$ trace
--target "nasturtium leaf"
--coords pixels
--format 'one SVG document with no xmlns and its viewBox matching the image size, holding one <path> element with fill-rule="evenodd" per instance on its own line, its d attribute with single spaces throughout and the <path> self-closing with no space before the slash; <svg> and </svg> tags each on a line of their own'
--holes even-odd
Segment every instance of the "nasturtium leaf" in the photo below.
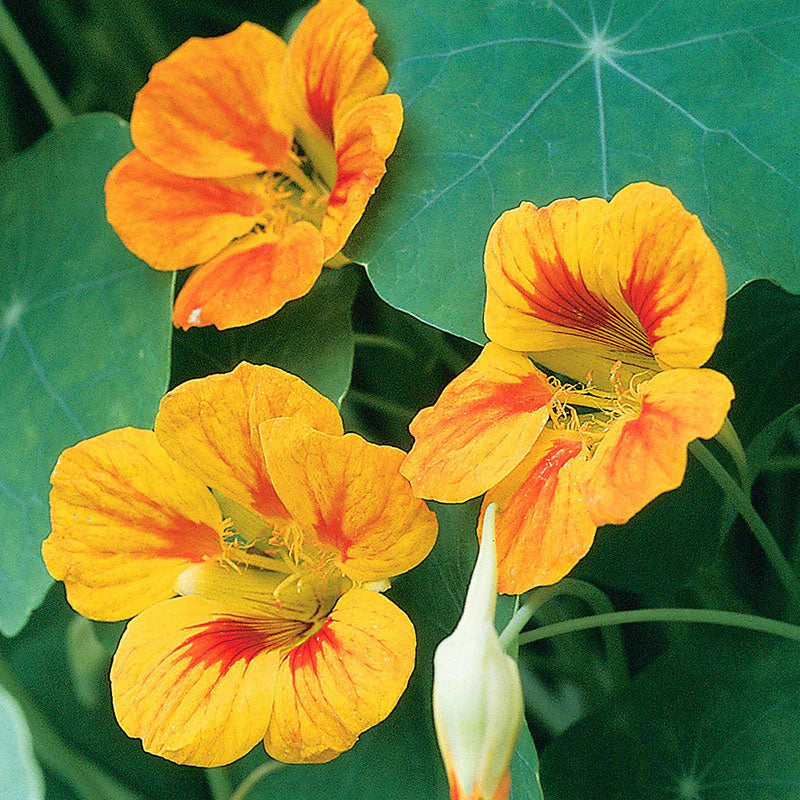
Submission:
<svg viewBox="0 0 800 800">
<path fill-rule="evenodd" d="M 686 800 L 795 800 L 800 779 L 800 714 L 800 651 L 796 643 L 777 643 L 763 635 L 756 636 L 743 631 L 723 633 L 698 625 L 682 642 L 657 659 L 633 680 L 630 686 L 604 709 L 571 727 L 545 750 L 542 756 L 542 780 L 547 800 L 596 800 L 601 797 L 622 800 L 653 800 L 667 798 Z"/>
<path fill-rule="evenodd" d="M 338 404 L 349 387 L 352 373 L 354 350 L 351 309 L 360 281 L 361 269 L 354 264 L 337 269 L 325 269 L 310 293 L 287 304 L 272 317 L 252 325 L 221 331 L 214 328 L 192 328 L 187 331 L 176 330 L 173 337 L 173 362 L 172 383 L 176 384 L 188 379 L 231 370 L 241 361 L 276 366 L 302 378 L 320 392 Z"/>
<path fill-rule="evenodd" d="M 0 514 L 0 633 L 13 636 L 20 629 L 51 583 L 40 557 L 40 544 L 49 532 L 47 503 L 49 475 L 61 450 L 79 440 L 124 425 L 151 427 L 158 401 L 166 387 L 169 367 L 171 276 L 151 270 L 125 249 L 105 219 L 103 185 L 107 172 L 131 147 L 127 124 L 112 115 L 100 114 L 83 117 L 50 133 L 33 148 L 0 167 L 0 385 L 4 386 L 0 414 Z"/>
<path fill-rule="evenodd" d="M 24 715 L 13 697 L 0 686 L 0 800 L 44 800 L 45 795 L 43 775 L 34 754 L 31 736 Z"/>
<path fill-rule="evenodd" d="M 397 578 L 389 595 L 407 613 L 414 623 L 418 640 L 417 665 L 406 693 L 388 719 L 364 734 L 352 749 L 325 765 L 285 766 L 266 776 L 247 796 L 253 800 L 270 800 L 276 797 L 290 797 L 294 800 L 315 800 L 323 795 L 328 800 L 353 800 L 357 798 L 380 798 L 384 800 L 418 800 L 422 798 L 444 798 L 448 796 L 447 781 L 436 744 L 432 714 L 431 697 L 433 652 L 440 640 L 451 633 L 461 615 L 466 589 L 477 554 L 476 530 L 478 507 L 475 502 L 456 506 L 435 505 L 440 528 L 436 546 L 424 563 L 407 575 Z M 524 730 L 512 763 L 512 800 L 541 800 L 538 786 L 536 753 L 529 733 Z M 265 761 L 263 753 L 258 749 L 231 767 L 231 772 L 238 782 Z"/>
<path fill-rule="evenodd" d="M 798 65 L 795 56 L 800 46 L 800 21 L 795 0 L 671 0 L 667 2 L 632 0 L 507 0 L 483 3 L 466 0 L 434 0 L 412 4 L 391 0 L 365 0 L 379 32 L 378 47 L 392 77 L 388 89 L 403 97 L 406 121 L 385 178 L 347 253 L 367 265 L 369 276 L 384 300 L 441 328 L 482 342 L 483 254 L 488 230 L 499 214 L 526 199 L 542 206 L 559 197 L 610 196 L 630 182 L 646 180 L 670 187 L 687 208 L 698 215 L 721 254 L 732 293 L 752 278 L 767 277 L 793 291 L 800 291 L 800 168 L 796 144 L 800 121 Z"/>
</svg>

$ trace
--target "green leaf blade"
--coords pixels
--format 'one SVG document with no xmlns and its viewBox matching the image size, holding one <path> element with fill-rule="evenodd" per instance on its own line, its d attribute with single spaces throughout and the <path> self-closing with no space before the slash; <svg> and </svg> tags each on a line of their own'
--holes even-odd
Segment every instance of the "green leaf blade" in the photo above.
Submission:
<svg viewBox="0 0 800 800">
<path fill-rule="evenodd" d="M 30 150 L 4 165 L 0 173 L 0 380 L 5 388 L 0 414 L 0 446 L 5 454 L 0 469 L 0 508 L 5 522 L 0 560 L 0 631 L 7 635 L 16 634 L 51 583 L 39 556 L 39 544 L 49 531 L 47 505 L 48 477 L 61 450 L 82 439 L 125 424 L 150 428 L 160 398 L 166 386 L 169 367 L 171 277 L 151 270 L 125 249 L 105 219 L 103 185 L 108 169 L 131 148 L 127 125 L 112 115 L 90 115 L 56 130 Z"/>
<path fill-rule="evenodd" d="M 731 294 L 749 281 L 765 276 L 791 291 L 800 291 L 800 165 L 794 145 L 800 110 L 795 102 L 800 77 L 793 55 L 800 46 L 800 19 L 791 0 L 762 3 L 676 0 L 643 8 L 640 2 L 597 3 L 594 17 L 584 1 L 478 4 L 467 1 L 429 3 L 412 11 L 393 0 L 373 0 L 367 4 L 377 26 L 391 77 L 390 87 L 405 100 L 406 122 L 386 177 L 352 242 L 353 256 L 365 264 L 377 291 L 386 301 L 440 328 L 482 342 L 483 252 L 488 231 L 499 214 L 526 199 L 542 206 L 559 197 L 610 196 L 628 183 L 645 180 L 666 185 L 701 219 L 725 262 Z"/>
</svg>

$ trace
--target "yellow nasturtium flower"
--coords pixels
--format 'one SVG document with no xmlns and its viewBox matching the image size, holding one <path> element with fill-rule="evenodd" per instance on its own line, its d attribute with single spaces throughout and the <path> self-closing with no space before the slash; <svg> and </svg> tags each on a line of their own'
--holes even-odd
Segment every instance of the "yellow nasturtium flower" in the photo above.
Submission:
<svg viewBox="0 0 800 800">
<path fill-rule="evenodd" d="M 599 525 L 624 523 L 659 494 L 679 486 L 686 470 L 686 447 L 693 439 L 714 437 L 723 426 L 734 392 L 726 376 L 702 367 L 722 335 L 726 298 L 724 268 L 699 221 L 665 188 L 645 183 L 628 185 L 609 202 L 599 198 L 558 200 L 543 209 L 528 203 L 502 214 L 490 231 L 485 254 L 487 293 L 484 322 L 489 341 L 475 362 L 447 386 L 434 406 L 420 411 L 410 426 L 416 441 L 401 470 L 419 497 L 457 503 L 486 492 L 484 504 L 497 503 L 498 586 L 502 593 L 517 593 L 559 581 L 589 549 Z M 575 381 L 564 384 L 542 372 L 533 361 Z"/>
<path fill-rule="evenodd" d="M 392 577 L 415 566 L 428 554 L 436 536 L 436 519 L 398 473 L 403 451 L 371 444 L 354 434 L 344 434 L 336 407 L 298 378 L 271 367 L 242 363 L 233 372 L 185 382 L 163 398 L 153 431 L 125 428 L 97 436 L 64 451 L 53 473 L 51 499 L 52 533 L 42 546 L 49 573 L 65 583 L 69 603 L 85 617 L 107 621 L 131 618 L 110 668 L 114 708 L 121 727 L 149 751 L 180 763 L 208 766 L 226 764 L 240 757 L 262 739 L 271 757 L 288 762 L 323 762 L 351 747 L 362 732 L 387 717 L 404 690 L 415 661 L 415 632 L 406 615 L 380 593 Z"/>
<path fill-rule="evenodd" d="M 157 270 L 195 268 L 176 300 L 173 317 L 175 326 L 214 325 L 221 328 L 246 325 L 274 314 L 285 302 L 308 293 L 326 263 L 342 263 L 340 253 L 385 172 L 385 162 L 394 149 L 403 121 L 400 97 L 385 93 L 388 72 L 371 51 L 377 34 L 366 10 L 355 0 L 321 0 L 306 15 L 287 44 L 270 31 L 250 22 L 219 38 L 191 38 L 153 68 L 148 81 L 136 97 L 131 116 L 131 135 L 136 148 L 113 168 L 106 183 L 107 217 L 127 247 Z"/>
<path fill-rule="evenodd" d="M 495 543 L 495 505 L 488 505 L 484 518 L 480 550 L 469 586 L 462 616 L 454 632 L 438 645 L 434 660 L 433 705 L 435 727 L 450 786 L 450 800 L 507 800 L 510 788 L 510 763 L 523 719 L 523 698 L 520 677 L 516 662 L 503 651 L 494 624 L 497 590 Z"/>
</svg>

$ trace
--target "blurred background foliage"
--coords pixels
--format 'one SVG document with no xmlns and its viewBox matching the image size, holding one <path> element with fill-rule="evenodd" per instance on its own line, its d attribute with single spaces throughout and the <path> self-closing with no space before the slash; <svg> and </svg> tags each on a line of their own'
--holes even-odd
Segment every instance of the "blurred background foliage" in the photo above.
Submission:
<svg viewBox="0 0 800 800">
<path fill-rule="evenodd" d="M 520 657 L 530 729 L 544 760 L 544 796 L 578 799 L 668 797 L 684 800 L 797 796 L 799 757 L 784 750 L 769 752 L 776 737 L 798 742 L 799 714 L 785 706 L 794 696 L 777 680 L 762 690 L 779 714 L 772 729 L 766 723 L 745 736 L 749 719 L 736 709 L 737 692 L 751 684 L 752 671 L 761 663 L 764 674 L 794 674 L 797 648 L 750 636 L 738 658 L 713 659 L 714 648 L 737 650 L 736 636 L 710 637 L 677 625 L 625 626 L 606 636 L 593 631 L 560 636 L 522 649 Z M 391 307 L 378 297 L 360 266 L 326 273 L 309 296 L 291 304 L 273 319 L 235 332 L 195 331 L 174 333 L 170 384 L 231 367 L 244 358 L 296 371 L 340 403 L 346 426 L 373 441 L 409 448 L 408 422 L 420 408 L 433 403 L 444 385 L 473 360 L 479 349 Z M 88 623 L 71 612 L 58 585 L 16 639 L 0 639 L 1 681 L 13 692 L 33 728 L 35 749 L 51 800 L 139 800 L 143 797 L 227 800 L 238 782 L 266 762 L 260 750 L 226 771 L 183 768 L 145 754 L 119 730 L 111 712 L 106 673 L 121 627 Z M 799 617 L 745 525 L 695 463 L 684 488 L 659 500 L 629 527 L 600 531 L 596 546 L 576 574 L 605 592 L 585 588 L 575 596 L 551 600 L 538 611 L 535 622 L 546 624 L 590 613 L 609 602 L 618 610 L 654 605 L 685 604 L 744 611 L 797 623 Z M 191 36 L 222 35 L 247 18 L 279 32 L 303 3 L 233 0 L 5 0 L 8 9 L 73 114 L 108 110 L 126 119 L 152 64 Z M 725 337 L 711 365 L 731 375 L 739 396 L 732 413 L 750 458 L 752 499 L 797 572 L 800 567 L 800 419 L 799 415 L 800 300 L 771 284 L 760 280 L 746 286 L 730 300 Z M 431 647 L 452 628 L 474 554 L 474 505 L 440 512 L 444 535 L 431 562 L 396 585 L 394 596 L 412 615 L 425 643 L 411 692 L 392 719 L 331 768 L 290 768 L 254 787 L 251 798 L 314 796 L 323 791 L 346 800 L 391 800 L 422 796 L 411 771 L 430 776 L 444 797 L 441 770 L 430 738 L 429 677 Z M 0 165 L 36 142 L 50 126 L 7 55 L 0 50 Z M 642 718 L 673 708 L 677 721 L 640 734 L 653 737 L 654 749 L 643 754 L 627 740 L 631 708 Z M 704 763 L 692 760 L 693 739 L 704 731 L 703 714 L 713 721 Z M 794 758 L 770 785 L 770 758 Z M 725 753 L 730 739 L 737 743 L 720 770 L 715 753 Z M 757 691 L 747 692 L 747 708 L 758 714 Z M 29 782 L 36 797 L 36 770 L 13 779 Z M 0 800 L 20 800 L 21 794 L 4 794 L 0 782 Z M 379 760 L 389 747 L 394 755 L 387 765 Z M 611 730 L 613 745 L 604 746 L 604 732 Z M 421 762 L 406 759 L 414 747 Z M 534 796 L 515 791 L 515 800 Z"/>
</svg>

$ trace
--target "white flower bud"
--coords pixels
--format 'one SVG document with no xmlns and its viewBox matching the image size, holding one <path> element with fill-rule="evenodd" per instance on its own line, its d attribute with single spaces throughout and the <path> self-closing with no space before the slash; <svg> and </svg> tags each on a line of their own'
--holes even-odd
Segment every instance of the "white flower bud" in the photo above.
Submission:
<svg viewBox="0 0 800 800">
<path fill-rule="evenodd" d="M 437 736 L 447 772 L 453 800 L 506 800 L 510 786 L 509 765 L 518 736 L 523 716 L 522 688 L 516 662 L 502 650 L 494 624 L 497 589 L 494 525 L 495 504 L 491 504 L 485 512 L 480 550 L 467 593 L 463 614 L 454 632 L 439 644 L 434 659 L 433 708 Z"/>
</svg>

